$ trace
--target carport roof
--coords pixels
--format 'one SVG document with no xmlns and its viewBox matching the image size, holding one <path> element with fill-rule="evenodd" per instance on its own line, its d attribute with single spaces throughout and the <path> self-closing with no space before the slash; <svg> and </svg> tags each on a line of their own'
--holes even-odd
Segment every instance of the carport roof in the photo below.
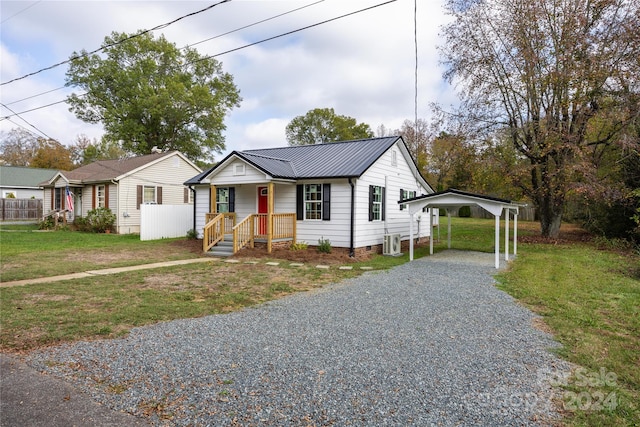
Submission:
<svg viewBox="0 0 640 427">
<path fill-rule="evenodd" d="M 420 196 L 397 202 L 400 204 L 405 204 L 409 206 L 409 212 L 413 214 L 424 208 L 433 207 L 443 208 L 467 206 L 470 205 L 477 205 L 481 207 L 495 215 L 500 215 L 503 208 L 515 209 L 525 205 L 509 200 L 467 192 L 455 189 L 449 189 L 444 191 Z"/>
</svg>

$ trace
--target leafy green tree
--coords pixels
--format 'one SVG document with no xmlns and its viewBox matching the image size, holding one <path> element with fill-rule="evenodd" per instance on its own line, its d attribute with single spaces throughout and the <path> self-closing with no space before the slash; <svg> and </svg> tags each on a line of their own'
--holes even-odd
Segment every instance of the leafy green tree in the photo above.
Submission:
<svg viewBox="0 0 640 427">
<path fill-rule="evenodd" d="M 364 123 L 357 123 L 356 119 L 346 116 L 340 115 L 336 115 L 333 108 L 319 108 L 308 111 L 305 115 L 295 117 L 286 127 L 286 139 L 290 145 L 309 145 L 357 139 L 372 138 L 374 135 L 369 125 Z"/>
<path fill-rule="evenodd" d="M 448 0 L 446 8 L 452 19 L 443 28 L 445 43 L 441 48 L 443 61 L 447 67 L 446 77 L 457 86 L 461 100 L 460 116 L 490 133 L 498 129 L 507 129 L 512 145 L 527 159 L 529 182 L 526 190 L 540 216 L 542 236 L 557 238 L 564 211 L 566 196 L 577 177 L 575 166 L 581 160 L 584 147 L 609 144 L 638 115 L 640 100 L 638 85 L 640 70 L 640 3 L 636 0 L 585 1 L 581 0 Z M 598 138 L 588 139 L 589 126 L 605 125 L 591 132 Z M 596 117 L 613 117 L 616 122 L 596 121 Z"/>
<path fill-rule="evenodd" d="M 435 191 L 442 191 L 452 187 L 461 190 L 473 191 L 473 179 L 477 164 L 475 149 L 463 135 L 454 135 L 443 132 L 431 142 L 431 147 L 427 164 L 427 179 L 434 187 Z"/>
<path fill-rule="evenodd" d="M 67 85 L 82 89 L 86 94 L 72 94 L 67 100 L 73 113 L 82 120 L 91 123 L 103 123 L 107 140 L 122 141 L 122 150 L 138 154 L 149 154 L 152 147 L 179 150 L 194 161 L 211 159 L 214 152 L 220 152 L 225 146 L 222 132 L 225 128 L 224 119 L 227 112 L 239 105 L 241 98 L 230 74 L 223 72 L 221 63 L 213 58 L 202 57 L 195 50 L 187 48 L 181 50 L 161 36 L 155 40 L 150 33 L 133 37 L 124 33 L 113 32 L 110 36 L 106 37 L 102 46 L 104 58 L 97 54 L 87 55 L 87 51 L 74 52 L 67 74 Z"/>
<path fill-rule="evenodd" d="M 117 142 L 103 138 L 99 141 L 95 138 L 92 140 L 83 134 L 77 136 L 75 141 L 69 148 L 74 165 L 79 166 L 85 165 L 100 160 L 108 160 L 124 158 L 127 154 Z"/>
</svg>

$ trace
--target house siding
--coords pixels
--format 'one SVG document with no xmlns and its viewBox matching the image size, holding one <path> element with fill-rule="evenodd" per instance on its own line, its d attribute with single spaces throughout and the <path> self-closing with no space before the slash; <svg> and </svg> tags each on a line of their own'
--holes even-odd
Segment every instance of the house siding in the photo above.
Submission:
<svg viewBox="0 0 640 427">
<path fill-rule="evenodd" d="M 383 243 L 385 234 L 401 234 L 402 240 L 409 239 L 409 215 L 407 210 L 401 210 L 398 202 L 401 189 L 415 191 L 417 195 L 427 194 L 427 189 L 422 187 L 416 180 L 405 157 L 401 153 L 400 147 L 396 144 L 382 156 L 357 180 L 356 191 L 356 224 L 355 247 L 362 247 L 379 245 Z M 385 187 L 385 220 L 369 221 L 368 213 L 369 209 L 368 197 L 370 185 Z M 420 221 L 414 219 L 414 233 L 415 237 L 425 237 L 429 236 L 428 218 L 425 214 L 420 216 Z M 396 153 L 396 165 L 392 165 L 394 149 Z M 418 236 L 418 227 L 421 234 Z"/>
<path fill-rule="evenodd" d="M 347 179 L 342 179 L 338 180 L 303 180 L 298 182 L 298 184 L 331 184 L 330 220 L 307 220 L 297 221 L 297 240 L 312 245 L 317 245 L 320 238 L 328 239 L 333 247 L 339 247 L 350 248 L 350 240 L 351 200 L 351 188 Z M 295 213 L 295 194 L 293 194 L 293 211 Z"/>
<path fill-rule="evenodd" d="M 268 178 L 265 174 L 254 167 L 240 160 L 236 159 L 220 170 L 212 178 L 215 182 L 215 186 L 232 186 L 240 184 L 244 184 L 265 182 Z M 235 168 L 237 164 L 238 166 L 245 165 L 244 174 L 240 175 L 235 173 Z"/>
<path fill-rule="evenodd" d="M 147 186 L 162 187 L 162 204 L 175 205 L 184 205 L 184 187 L 182 183 L 195 175 L 198 171 L 180 157 L 175 155 L 162 159 L 162 160 L 120 180 L 117 185 L 111 185 L 109 196 L 109 204 L 111 209 L 117 216 L 116 225 L 118 234 L 140 233 L 140 210 L 137 205 L 137 185 Z"/>
</svg>

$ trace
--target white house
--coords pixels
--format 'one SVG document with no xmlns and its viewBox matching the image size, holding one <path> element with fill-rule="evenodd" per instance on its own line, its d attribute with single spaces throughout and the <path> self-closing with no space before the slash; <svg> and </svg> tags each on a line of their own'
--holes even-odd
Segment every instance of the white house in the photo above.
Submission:
<svg viewBox="0 0 640 427">
<path fill-rule="evenodd" d="M 333 143 L 240 151 L 234 151 L 215 166 L 188 180 L 184 183 L 195 191 L 194 213 L 196 229 L 206 251 L 222 242 L 233 243 L 233 253 L 245 246 L 264 240 L 269 252 L 275 243 L 296 241 L 316 245 L 319 239 L 328 239 L 333 248 L 345 248 L 352 255 L 359 251 L 383 252 L 385 241 L 399 250 L 400 243 L 409 239 L 409 213 L 405 206 L 397 204 L 398 200 L 434 193 L 418 170 L 402 138 L 394 136 Z M 427 226 L 426 213 L 417 213 L 411 217 L 416 237 L 427 237 L 430 232 Z"/>
<path fill-rule="evenodd" d="M 89 210 L 99 207 L 106 207 L 116 214 L 116 232 L 121 234 L 140 233 L 140 204 L 168 204 L 175 205 L 193 203 L 192 193 L 182 183 L 202 170 L 178 151 L 172 151 L 116 160 L 105 160 L 97 161 L 68 172 L 60 171 L 47 181 L 42 183 L 44 190 L 44 214 L 54 211 L 69 210 L 70 206 L 67 189 L 73 201 L 73 210 L 67 213 L 69 219 L 85 216 Z"/>
</svg>

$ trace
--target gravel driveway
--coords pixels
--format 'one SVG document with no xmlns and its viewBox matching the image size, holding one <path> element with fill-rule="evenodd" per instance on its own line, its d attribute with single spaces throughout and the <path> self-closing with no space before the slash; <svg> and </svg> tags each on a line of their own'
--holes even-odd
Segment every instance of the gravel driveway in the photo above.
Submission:
<svg viewBox="0 0 640 427">
<path fill-rule="evenodd" d="M 493 255 L 450 251 L 414 261 L 385 272 L 375 272 L 312 292 L 297 294 L 236 313 L 169 322 L 135 329 L 124 339 L 73 344 L 30 354 L 28 364 L 65 379 L 93 396 L 98 401 L 114 409 L 150 416 L 155 425 L 439 425 L 548 425 L 553 417 L 551 377 L 570 368 L 548 351 L 557 344 L 549 336 L 532 327 L 533 314 L 493 286 Z"/>
</svg>

